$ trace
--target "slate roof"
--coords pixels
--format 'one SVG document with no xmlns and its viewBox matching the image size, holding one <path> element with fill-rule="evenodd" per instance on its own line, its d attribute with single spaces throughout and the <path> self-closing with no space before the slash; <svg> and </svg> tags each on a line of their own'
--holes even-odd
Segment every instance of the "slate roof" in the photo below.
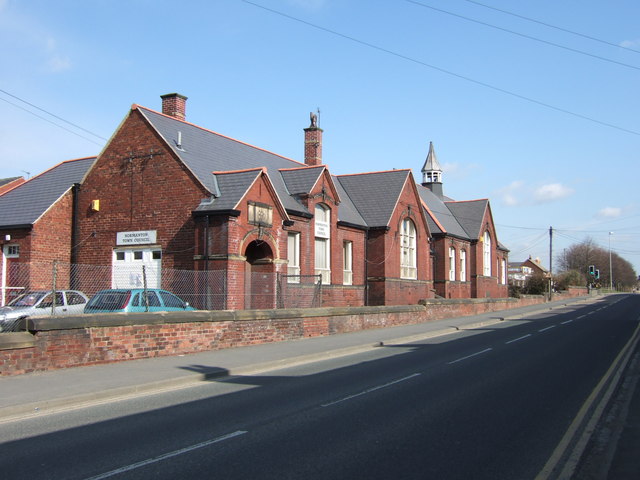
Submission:
<svg viewBox="0 0 640 480">
<path fill-rule="evenodd" d="M 326 167 L 322 165 L 313 167 L 290 169 L 292 170 L 280 170 L 280 174 L 284 181 L 286 188 L 291 195 L 295 195 L 309 193 L 318 180 L 320 176 L 324 171 Z"/>
<path fill-rule="evenodd" d="M 361 216 L 369 227 L 384 227 L 388 225 L 403 187 L 409 176 L 410 170 L 394 170 L 396 171 L 379 172 L 349 175 L 341 175 L 336 177 L 338 182 L 346 193 Z"/>
<path fill-rule="evenodd" d="M 227 172 L 215 175 L 218 191 L 218 195 L 211 203 L 203 202 L 196 210 L 216 211 L 217 210 L 223 211 L 237 209 L 239 203 L 255 180 L 257 179 L 262 172 L 261 168 L 243 171 L 233 172 Z"/>
<path fill-rule="evenodd" d="M 259 173 L 258 169 L 265 168 L 269 178 L 283 206 L 289 213 L 307 215 L 313 214 L 299 200 L 299 196 L 311 191 L 326 167 L 322 165 L 312 167 L 216 133 L 186 122 L 140 106 L 135 106 L 163 138 L 185 165 L 211 194 L 212 202 L 203 201 L 195 210 L 199 211 L 235 209 L 239 201 Z M 397 203 L 400 194 L 410 174 L 409 169 L 392 171 L 332 176 L 340 201 L 338 212 L 338 221 L 360 227 L 387 227 Z M 429 229 L 434 234 L 440 233 L 470 240 L 478 240 L 488 200 L 456 202 L 446 197 L 440 198 L 421 185 L 416 184 L 420 196 L 430 213 L 426 215 Z M 441 169 L 431 143 L 430 148 L 424 168 Z M 213 172 L 230 172 L 234 173 L 218 174 Z"/>
<path fill-rule="evenodd" d="M 335 185 L 341 200 L 338 211 L 338 221 L 350 224 L 351 225 L 364 227 L 368 226 L 364 219 L 357 209 L 346 190 L 345 190 L 340 182 L 339 177 L 335 176 L 332 176 Z"/>
<path fill-rule="evenodd" d="M 483 222 L 484 214 L 488 206 L 488 199 L 482 199 L 480 200 L 466 201 L 446 202 L 447 206 L 467 233 L 468 237 L 473 240 L 479 239 Z"/>
<path fill-rule="evenodd" d="M 38 175 L 6 193 L 0 197 L 0 228 L 25 227 L 33 224 L 65 193 L 76 183 L 80 183 L 85 174 L 95 161 L 97 157 L 90 157 L 81 159 L 65 161 Z"/>
<path fill-rule="evenodd" d="M 454 213 L 449 209 L 448 204 L 436 195 L 428 188 L 418 184 L 418 193 L 430 212 L 435 216 L 439 224 L 443 227 L 444 232 L 439 227 L 432 219 L 428 212 L 427 219 L 430 230 L 432 234 L 445 233 L 464 239 L 469 239 L 468 233 L 462 226 Z"/>
<path fill-rule="evenodd" d="M 306 165 L 188 123 L 139 106 L 139 110 L 170 146 L 187 167 L 204 186 L 212 193 L 217 193 L 217 187 L 212 172 L 217 171 L 234 171 L 265 167 L 283 206 L 289 211 L 309 214 L 308 209 L 289 194 L 279 170 L 298 167 L 303 169 Z M 180 148 L 177 144 L 180 131 Z"/>
</svg>

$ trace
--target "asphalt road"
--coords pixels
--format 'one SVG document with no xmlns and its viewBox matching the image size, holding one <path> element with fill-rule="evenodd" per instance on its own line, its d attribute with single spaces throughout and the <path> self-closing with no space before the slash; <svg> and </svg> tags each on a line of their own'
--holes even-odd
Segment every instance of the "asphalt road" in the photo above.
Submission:
<svg viewBox="0 0 640 480">
<path fill-rule="evenodd" d="M 533 479 L 543 469 L 591 393 L 639 325 L 640 296 L 612 296 L 590 305 L 571 306 L 550 313 L 408 345 L 386 345 L 371 352 L 253 376 L 227 378 L 196 387 L 29 419 L 0 424 L 0 477 L 4 479 L 51 479 L 246 478 L 301 479 L 350 478 L 489 479 Z"/>
</svg>

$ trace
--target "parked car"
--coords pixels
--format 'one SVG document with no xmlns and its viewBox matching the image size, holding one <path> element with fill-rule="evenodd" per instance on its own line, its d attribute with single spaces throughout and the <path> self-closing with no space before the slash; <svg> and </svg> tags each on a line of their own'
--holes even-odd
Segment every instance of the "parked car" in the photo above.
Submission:
<svg viewBox="0 0 640 480">
<path fill-rule="evenodd" d="M 85 313 L 140 312 L 184 311 L 195 309 L 171 292 L 159 289 L 106 289 L 98 292 L 87 304 L 84 309 Z"/>
<path fill-rule="evenodd" d="M 84 293 L 74 290 L 57 290 L 55 293 L 55 306 L 53 291 L 31 291 L 20 295 L 9 302 L 6 306 L 0 307 L 0 331 L 11 331 L 16 328 L 19 320 L 32 316 L 52 315 L 54 316 L 65 315 L 82 314 L 89 299 Z"/>
</svg>

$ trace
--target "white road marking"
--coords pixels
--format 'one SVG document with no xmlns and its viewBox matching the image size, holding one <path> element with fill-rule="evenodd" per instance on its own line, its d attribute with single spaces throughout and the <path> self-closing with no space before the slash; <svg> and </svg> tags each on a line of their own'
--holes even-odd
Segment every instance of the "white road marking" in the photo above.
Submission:
<svg viewBox="0 0 640 480">
<path fill-rule="evenodd" d="M 373 387 L 359 393 L 347 396 L 338 400 L 321 405 L 322 407 L 326 407 L 330 406 L 347 401 L 352 399 L 372 392 L 398 383 L 412 378 L 421 375 L 420 373 L 416 373 L 400 379 L 395 380 L 385 384 Z"/>
<path fill-rule="evenodd" d="M 531 334 L 528 334 L 521 337 L 505 342 L 505 344 L 508 344 L 516 342 L 522 340 L 531 336 Z"/>
<path fill-rule="evenodd" d="M 107 478 L 145 466 L 195 450 L 247 433 L 247 431 L 237 431 L 232 433 L 213 439 L 190 446 L 149 459 L 126 466 L 89 478 L 88 480 L 99 480 Z"/>
<path fill-rule="evenodd" d="M 586 315 L 580 315 L 582 316 L 578 316 L 577 319 L 581 319 L 586 317 Z"/>
<path fill-rule="evenodd" d="M 556 327 L 556 325 L 554 325 L 538 330 L 539 333 L 549 330 Z"/>
<path fill-rule="evenodd" d="M 475 353 L 458 359 L 447 363 L 450 365 L 462 361 L 490 351 L 492 350 L 492 348 L 488 348 L 486 349 Z"/>
<path fill-rule="evenodd" d="M 573 322 L 573 320 L 568 320 L 560 323 L 563 325 L 568 324 Z"/>
</svg>

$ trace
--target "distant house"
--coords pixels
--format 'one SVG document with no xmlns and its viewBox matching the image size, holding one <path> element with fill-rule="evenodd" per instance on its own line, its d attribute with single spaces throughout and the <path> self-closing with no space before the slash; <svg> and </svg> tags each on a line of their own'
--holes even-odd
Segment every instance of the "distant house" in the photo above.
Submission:
<svg viewBox="0 0 640 480">
<path fill-rule="evenodd" d="M 534 275 L 541 275 L 545 277 L 549 277 L 550 273 L 541 263 L 539 258 L 534 259 L 530 256 L 525 262 L 513 262 L 509 263 L 508 268 L 509 284 L 518 287 L 524 287 L 528 278 Z"/>
<path fill-rule="evenodd" d="M 55 260 L 71 263 L 74 234 L 73 213 L 76 190 L 84 175 L 95 160 L 95 157 L 66 161 L 26 181 L 14 180 L 14 187 L 0 195 L 0 242 L 2 246 L 2 254 L 0 274 L 0 303 L 4 305 L 11 294 L 25 289 L 50 288 L 50 263 Z M 60 288 L 68 287 L 69 279 L 61 276 L 59 280 Z M 46 275 L 41 269 L 47 269 Z"/>
<path fill-rule="evenodd" d="M 0 179 L 0 196 L 21 184 L 25 182 L 25 179 L 22 177 L 11 177 L 9 178 Z"/>
</svg>

